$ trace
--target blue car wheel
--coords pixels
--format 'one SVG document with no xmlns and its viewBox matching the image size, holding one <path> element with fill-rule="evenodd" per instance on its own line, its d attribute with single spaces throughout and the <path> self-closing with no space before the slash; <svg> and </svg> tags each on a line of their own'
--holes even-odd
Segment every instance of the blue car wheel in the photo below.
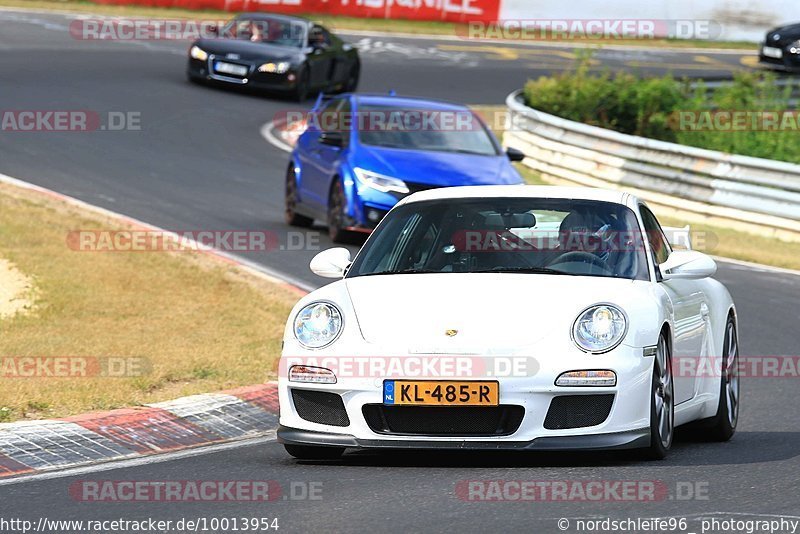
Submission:
<svg viewBox="0 0 800 534">
<path fill-rule="evenodd" d="M 287 171 L 285 187 L 285 222 L 291 226 L 306 227 L 312 226 L 313 222 L 312 218 L 296 213 L 297 199 L 297 185 L 295 169 L 293 164 L 290 164 Z"/>
<path fill-rule="evenodd" d="M 335 243 L 353 244 L 355 237 L 354 232 L 347 230 L 347 222 L 348 218 L 346 213 L 347 205 L 347 200 L 341 183 L 339 179 L 335 179 L 332 185 L 328 203 L 328 218 L 327 216 L 329 238 Z"/>
</svg>

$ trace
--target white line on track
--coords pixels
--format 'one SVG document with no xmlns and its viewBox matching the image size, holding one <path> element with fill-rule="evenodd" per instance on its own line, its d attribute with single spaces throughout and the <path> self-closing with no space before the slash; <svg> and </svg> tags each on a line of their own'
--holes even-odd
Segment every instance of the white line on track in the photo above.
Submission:
<svg viewBox="0 0 800 534">
<path fill-rule="evenodd" d="M 276 440 L 275 430 L 264 433 L 263 436 L 223 443 L 197 447 L 173 452 L 169 452 L 123 460 L 112 461 L 90 465 L 63 469 L 32 474 L 24 474 L 14 478 L 0 479 L 0 486 L 12 485 L 95 473 L 154 464 L 194 457 L 273 442 Z"/>
<path fill-rule="evenodd" d="M 276 126 L 276 121 L 270 121 L 262 126 L 260 130 L 261 136 L 269 143 L 280 150 L 289 153 L 293 152 L 293 148 L 273 134 L 273 130 Z"/>
<path fill-rule="evenodd" d="M 156 226 L 120 213 L 88 203 L 76 198 L 0 173 L 0 183 L 5 183 L 25 189 L 37 191 L 61 200 L 79 208 L 108 217 L 121 220 L 136 226 L 171 235 L 171 232 Z M 313 290 L 313 286 L 288 274 L 265 266 L 232 253 L 215 249 L 208 250 L 215 255 L 233 262 L 252 271 L 271 282 L 289 284 L 307 292 Z M 185 239 L 200 251 L 205 249 L 192 240 Z"/>
<path fill-rule="evenodd" d="M 766 272 L 789 275 L 800 276 L 800 270 L 796 270 L 766 265 L 734 259 L 724 257 L 712 256 L 714 260 L 719 262 L 746 268 L 747 269 Z"/>
<path fill-rule="evenodd" d="M 679 47 L 596 43 L 566 42 L 534 40 L 488 39 L 473 39 L 457 35 L 435 34 L 421 34 L 398 32 L 381 32 L 365 30 L 355 30 L 343 29 L 337 32 L 339 35 L 362 37 L 372 37 L 385 39 L 394 38 L 449 42 L 463 42 L 469 44 L 476 44 L 509 45 L 519 47 L 533 47 L 569 49 L 593 49 L 680 53 L 692 54 L 749 55 L 758 56 L 757 43 L 753 43 L 752 48 Z"/>
<path fill-rule="evenodd" d="M 372 37 L 385 39 L 396 38 L 431 41 L 450 42 L 464 42 L 470 44 L 510 45 L 520 47 L 531 47 L 573 49 L 581 48 L 654 52 L 682 53 L 689 54 L 702 54 L 757 55 L 757 43 L 752 44 L 753 48 L 745 48 L 737 49 L 705 47 L 680 47 L 625 45 L 604 43 L 598 44 L 574 42 L 526 41 L 495 39 L 487 39 L 475 40 L 456 35 L 438 34 L 422 34 L 386 31 L 382 32 L 363 30 L 353 30 L 343 29 L 337 32 L 341 35 L 349 35 L 357 37 Z M 142 16 L 136 16 L 126 17 L 118 15 L 103 15 L 80 11 L 56 10 L 16 7 L 0 7 L 0 11 L 59 15 L 77 17 L 116 18 L 145 18 Z M 165 12 L 164 18 L 168 18 L 169 13 Z"/>
</svg>

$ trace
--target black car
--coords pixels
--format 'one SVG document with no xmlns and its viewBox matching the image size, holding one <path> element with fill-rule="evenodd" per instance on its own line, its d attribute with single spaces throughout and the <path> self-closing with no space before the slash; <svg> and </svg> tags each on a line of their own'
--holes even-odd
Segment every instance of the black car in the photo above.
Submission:
<svg viewBox="0 0 800 534">
<path fill-rule="evenodd" d="M 302 101 L 315 91 L 336 92 L 351 92 L 356 90 L 360 74 L 360 62 L 357 50 L 321 26 L 304 18 L 262 13 L 243 13 L 220 29 L 212 28 L 213 37 L 196 40 L 190 48 L 187 75 L 192 82 L 215 82 L 289 94 Z"/>
<path fill-rule="evenodd" d="M 800 23 L 796 23 L 780 27 L 772 30 L 767 33 L 765 40 L 761 45 L 759 56 L 761 64 L 777 70 L 792 71 L 800 71 Z"/>
</svg>

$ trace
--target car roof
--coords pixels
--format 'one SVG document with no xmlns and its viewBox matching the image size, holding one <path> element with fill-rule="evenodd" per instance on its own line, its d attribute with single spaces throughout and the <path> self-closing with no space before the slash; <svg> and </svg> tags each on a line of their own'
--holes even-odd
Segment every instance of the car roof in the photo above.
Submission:
<svg viewBox="0 0 800 534">
<path fill-rule="evenodd" d="M 268 12 L 241 12 L 234 18 L 238 19 L 243 18 L 257 20 L 263 20 L 268 19 L 281 20 L 289 22 L 296 22 L 308 25 L 312 24 L 311 20 L 302 17 Z"/>
<path fill-rule="evenodd" d="M 446 101 L 416 97 L 395 96 L 383 94 L 360 94 L 351 94 L 357 104 L 375 105 L 397 107 L 410 107 L 413 109 L 425 109 L 455 111 L 461 111 L 470 110 L 467 106 Z"/>
<path fill-rule="evenodd" d="M 498 185 L 496 186 L 468 186 L 437 188 L 415 193 L 403 199 L 400 204 L 428 201 L 456 199 L 483 198 L 543 198 L 589 200 L 609 202 L 630 206 L 636 205 L 637 199 L 625 191 L 584 187 L 513 185 Z"/>
</svg>

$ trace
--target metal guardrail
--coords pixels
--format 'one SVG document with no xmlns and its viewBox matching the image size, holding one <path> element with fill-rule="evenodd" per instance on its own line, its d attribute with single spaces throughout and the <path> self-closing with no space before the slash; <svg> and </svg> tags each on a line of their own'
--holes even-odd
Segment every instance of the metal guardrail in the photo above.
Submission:
<svg viewBox="0 0 800 534">
<path fill-rule="evenodd" d="M 524 104 L 521 90 L 508 96 L 507 104 L 512 114 L 512 128 L 506 132 L 505 143 L 524 151 L 528 157 L 525 164 L 546 176 L 587 186 L 628 188 L 647 201 L 706 216 L 736 221 L 767 230 L 769 234 L 800 241 L 800 165 L 702 149 L 629 135 L 564 119 L 530 108 Z"/>
</svg>

